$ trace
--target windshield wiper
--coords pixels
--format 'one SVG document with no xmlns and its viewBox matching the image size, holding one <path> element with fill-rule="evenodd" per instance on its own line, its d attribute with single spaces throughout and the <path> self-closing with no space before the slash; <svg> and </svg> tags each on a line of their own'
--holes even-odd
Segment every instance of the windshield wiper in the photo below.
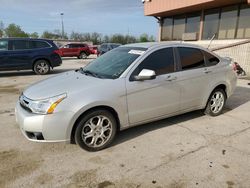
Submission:
<svg viewBox="0 0 250 188">
<path fill-rule="evenodd" d="M 90 75 L 94 77 L 101 78 L 101 76 L 96 73 L 92 72 L 88 70 L 84 70 L 83 68 L 80 68 L 80 72 L 86 75 Z"/>
</svg>

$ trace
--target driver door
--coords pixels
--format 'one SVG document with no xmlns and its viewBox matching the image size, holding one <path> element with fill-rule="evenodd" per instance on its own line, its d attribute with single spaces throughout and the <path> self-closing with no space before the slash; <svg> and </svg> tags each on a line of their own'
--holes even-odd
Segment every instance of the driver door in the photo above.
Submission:
<svg viewBox="0 0 250 188">
<path fill-rule="evenodd" d="M 128 107 L 129 121 L 131 125 L 141 123 L 155 119 L 159 119 L 165 116 L 178 112 L 180 109 L 180 88 L 178 84 L 178 80 L 177 75 L 175 71 L 176 69 L 174 57 L 174 52 L 173 48 L 167 48 L 159 49 L 153 52 L 142 61 L 138 66 L 132 73 L 126 82 L 127 92 L 127 103 Z M 156 74 L 156 78 L 151 80 L 137 81 L 133 81 L 133 77 L 138 75 L 144 69 L 154 70 Z"/>
</svg>

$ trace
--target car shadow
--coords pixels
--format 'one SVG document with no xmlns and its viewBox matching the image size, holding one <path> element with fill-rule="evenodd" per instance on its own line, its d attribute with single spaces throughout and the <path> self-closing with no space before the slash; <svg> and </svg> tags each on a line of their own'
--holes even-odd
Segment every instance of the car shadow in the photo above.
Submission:
<svg viewBox="0 0 250 188">
<path fill-rule="evenodd" d="M 198 111 L 195 111 L 172 117 L 157 121 L 150 123 L 145 124 L 133 127 L 120 132 L 118 132 L 118 134 L 112 145 L 112 146 L 121 144 L 122 143 L 128 141 L 132 139 L 153 131 L 171 126 L 175 126 L 177 124 L 182 123 L 191 119 L 195 119 L 204 116 L 204 113 L 200 110 L 196 110 Z"/>
<path fill-rule="evenodd" d="M 27 70 L 23 70 L 25 71 L 1 71 L 0 74 L 0 78 L 3 77 L 14 77 L 29 76 L 36 76 L 36 75 L 33 71 Z M 77 69 L 53 69 L 55 70 L 51 70 L 49 74 L 45 75 L 45 76 L 57 74 L 69 71 L 75 70 Z M 37 76 L 39 76 L 38 74 Z"/>
<path fill-rule="evenodd" d="M 72 60 L 92 60 L 98 58 L 96 57 L 88 57 L 85 59 L 79 59 L 76 57 L 63 57 L 62 59 L 63 61 Z"/>
<path fill-rule="evenodd" d="M 228 112 L 246 103 L 250 101 L 250 87 L 245 87 L 237 86 L 235 91 L 233 95 L 229 98 L 225 106 L 224 113 Z"/>
<path fill-rule="evenodd" d="M 121 144 L 122 143 L 127 141 L 145 134 L 149 132 L 175 125 L 190 120 L 205 116 L 202 110 L 199 110 L 195 111 L 176 116 L 157 121 L 133 127 L 130 128 L 120 132 L 118 132 L 118 134 L 112 145 L 112 146 Z M 238 86 L 236 89 L 235 93 L 228 99 L 227 103 L 223 112 L 223 114 L 225 114 L 230 111 L 237 108 L 242 105 L 250 101 L 250 88 L 242 87 Z"/>
</svg>

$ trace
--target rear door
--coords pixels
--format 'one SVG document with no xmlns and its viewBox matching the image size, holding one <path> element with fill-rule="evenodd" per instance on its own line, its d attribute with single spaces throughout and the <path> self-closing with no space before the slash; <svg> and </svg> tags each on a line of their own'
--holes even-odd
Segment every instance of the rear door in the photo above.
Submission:
<svg viewBox="0 0 250 188">
<path fill-rule="evenodd" d="M 186 111 L 193 109 L 195 109 L 201 107 L 203 100 L 204 97 L 207 93 L 207 91 L 209 87 L 209 73 L 207 70 L 205 63 L 205 59 L 203 54 L 200 49 L 196 48 L 184 47 L 179 47 L 175 49 L 177 49 L 177 53 L 179 58 L 180 68 L 179 66 L 180 70 L 178 73 L 178 78 L 179 82 L 178 83 L 180 86 L 182 91 L 181 92 L 181 110 Z"/>
<path fill-rule="evenodd" d="M 127 101 L 129 117 L 130 124 L 137 124 L 148 120 L 157 119 L 172 113 L 179 111 L 180 97 L 180 89 L 176 75 L 175 68 L 175 60 L 173 50 L 174 49 L 169 47 L 167 48 L 159 49 L 153 52 L 141 62 L 131 75 L 130 78 L 139 74 L 141 70 L 145 69 L 154 70 L 156 73 L 156 78 L 152 80 L 138 81 L 132 81 L 131 79 L 127 79 L 126 85 L 127 89 Z"/>
<path fill-rule="evenodd" d="M 8 40 L 0 40 L 0 69 L 6 69 L 4 68 L 8 67 L 8 53 L 9 55 L 8 48 Z"/>
<path fill-rule="evenodd" d="M 30 48 L 30 44 L 29 40 L 11 40 L 9 41 L 10 49 L 8 57 L 8 67 L 11 68 L 15 69 L 29 68 L 33 65 L 31 64 L 32 56 L 32 51 Z"/>
<path fill-rule="evenodd" d="M 72 52 L 70 51 L 73 50 L 69 47 L 72 45 L 69 44 L 67 45 L 66 45 L 61 48 L 60 49 L 62 57 L 63 56 L 67 56 L 65 57 L 70 56 L 71 56 Z"/>
<path fill-rule="evenodd" d="M 80 44 L 72 44 L 71 43 L 70 48 L 71 55 L 76 56 L 78 56 L 80 52 L 81 47 Z"/>
</svg>

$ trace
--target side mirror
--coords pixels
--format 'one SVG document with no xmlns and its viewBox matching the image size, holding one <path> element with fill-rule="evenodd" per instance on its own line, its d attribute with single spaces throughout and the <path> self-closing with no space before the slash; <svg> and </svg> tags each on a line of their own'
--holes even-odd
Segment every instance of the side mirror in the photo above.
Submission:
<svg viewBox="0 0 250 188">
<path fill-rule="evenodd" d="M 134 81 L 138 81 L 151 80 L 156 78 L 156 74 L 155 71 L 147 69 L 143 69 L 139 74 L 138 76 L 134 76 Z"/>
</svg>

